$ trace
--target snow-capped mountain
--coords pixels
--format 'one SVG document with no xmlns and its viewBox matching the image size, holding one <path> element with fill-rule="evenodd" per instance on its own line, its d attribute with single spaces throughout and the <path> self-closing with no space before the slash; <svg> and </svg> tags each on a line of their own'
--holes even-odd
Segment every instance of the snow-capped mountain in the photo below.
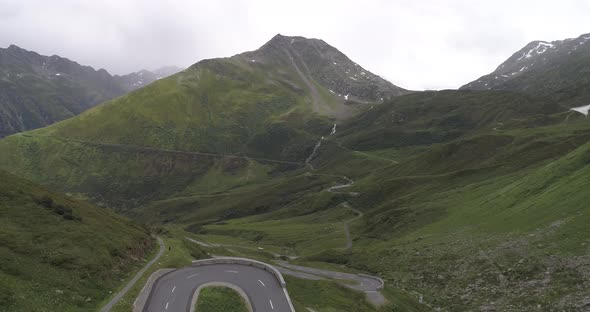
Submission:
<svg viewBox="0 0 590 312">
<path fill-rule="evenodd" d="M 121 76 L 114 76 L 115 80 L 127 91 L 132 91 L 138 89 L 147 85 L 159 79 L 161 79 L 174 74 L 182 70 L 183 69 L 175 66 L 166 66 L 152 71 L 148 70 L 142 70 L 125 75 Z"/>
<path fill-rule="evenodd" d="M 590 34 L 585 34 L 576 38 L 549 42 L 543 41 L 533 41 L 514 54 L 493 72 L 478 79 L 462 87 L 462 89 L 485 90 L 509 90 L 523 92 L 535 95 L 541 95 L 556 94 L 555 99 L 577 102 L 572 100 L 582 95 L 584 100 L 580 100 L 581 104 L 587 99 L 586 92 L 581 92 L 580 87 L 590 83 Z"/>
</svg>

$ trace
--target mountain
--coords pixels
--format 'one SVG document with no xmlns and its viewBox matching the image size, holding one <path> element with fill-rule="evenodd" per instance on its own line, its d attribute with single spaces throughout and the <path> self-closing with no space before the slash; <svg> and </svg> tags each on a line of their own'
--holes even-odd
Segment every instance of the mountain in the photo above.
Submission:
<svg viewBox="0 0 590 312">
<path fill-rule="evenodd" d="M 55 190 L 72 193 L 109 206 L 134 219 L 167 227 L 183 239 L 187 236 L 214 243 L 233 245 L 230 250 L 215 244 L 209 252 L 254 256 L 270 261 L 277 255 L 299 265 L 365 272 L 383 277 L 386 285 L 382 293 L 391 304 L 382 310 L 400 310 L 399 297 L 421 310 L 575 311 L 587 308 L 590 264 L 587 191 L 590 179 L 590 124 L 587 118 L 560 102 L 561 90 L 538 93 L 518 90 L 452 90 L 433 92 L 412 92 L 395 87 L 361 68 L 321 40 L 277 35 L 257 50 L 225 58 L 203 60 L 181 72 L 93 108 L 77 116 L 45 128 L 16 134 L 0 140 L 0 168 Z M 314 295 L 323 291 L 309 287 L 305 293 L 330 309 L 330 303 Z M 577 79 L 565 76 L 571 91 L 582 86 Z M 585 92 L 581 89 L 567 101 L 579 101 Z"/>
<path fill-rule="evenodd" d="M 397 97 L 344 122 L 337 124 L 335 134 L 325 136 L 310 163 L 314 169 L 295 171 L 268 179 L 252 179 L 250 183 L 209 194 L 200 192 L 185 193 L 139 207 L 134 217 L 155 222 L 168 222 L 183 227 L 203 240 L 269 248 L 298 259 L 290 261 L 301 265 L 336 268 L 342 266 L 370 272 L 385 279 L 386 288 L 402 290 L 424 305 L 417 310 L 529 311 L 533 309 L 583 311 L 588 307 L 587 292 L 590 282 L 582 278 L 590 267 L 589 228 L 585 225 L 589 220 L 587 188 L 590 184 L 590 122 L 581 114 L 570 111 L 551 100 L 512 92 L 460 90 L 455 91 L 423 92 Z"/>
<path fill-rule="evenodd" d="M 163 68 L 155 72 L 141 71 L 147 77 L 143 80 L 138 73 L 112 77 L 105 69 L 96 70 L 91 67 L 81 65 L 71 60 L 54 55 L 45 56 L 12 45 L 5 49 L 0 49 L 0 138 L 18 132 L 43 127 L 76 115 L 102 102 L 111 99 L 148 84 L 175 71 L 177 68 Z"/>
<path fill-rule="evenodd" d="M 4 311 L 95 311 L 103 300 L 109 295 L 109 291 L 119 287 L 120 280 L 126 278 L 137 262 L 153 249 L 154 243 L 146 229 L 129 220 L 113 214 L 106 209 L 56 193 L 0 170 L 0 305 Z"/>
<path fill-rule="evenodd" d="M 309 39 L 301 37 L 289 37 L 278 34 L 257 51 L 245 53 L 240 56 L 251 62 L 258 62 L 264 65 L 271 64 L 287 65 L 292 64 L 300 72 L 315 82 L 328 89 L 332 94 L 336 94 L 346 100 L 357 100 L 362 102 L 377 101 L 383 101 L 383 99 L 409 93 L 407 90 L 396 86 L 382 78 L 366 70 L 339 51 L 322 40 L 318 39 Z"/>
<path fill-rule="evenodd" d="M 390 97 L 406 92 L 361 68 L 335 49 L 320 40 L 278 35 L 258 50 L 228 58 L 204 60 L 177 74 L 157 81 L 146 87 L 93 108 L 75 117 L 49 127 L 6 138 L 1 144 L 0 167 L 62 190 L 91 194 L 118 206 L 135 206 L 137 202 L 161 198 L 185 188 L 203 187 L 201 179 L 204 175 L 229 174 L 255 168 L 265 177 L 281 167 L 302 163 L 315 145 L 317 138 L 329 132 L 335 118 L 344 118 L 369 107 L 365 102 L 380 103 L 382 98 Z M 132 154 L 138 160 L 134 165 L 127 162 Z M 226 155 L 239 156 L 233 160 L 223 159 Z"/>
<path fill-rule="evenodd" d="M 526 93 L 537 96 L 547 96 L 568 106 L 581 106 L 590 103 L 590 43 L 590 34 L 585 34 L 577 38 L 550 42 L 540 41 L 533 41 L 514 54 L 498 67 L 495 71 L 476 80 L 460 88 L 462 89 L 481 90 L 507 90 Z"/>
<path fill-rule="evenodd" d="M 120 85 L 128 92 L 141 88 L 148 85 L 156 80 L 164 78 L 182 71 L 182 69 L 178 67 L 172 66 L 167 66 L 151 71 L 145 69 L 140 71 L 120 76 L 116 75 L 113 77 L 118 84 Z"/>
</svg>

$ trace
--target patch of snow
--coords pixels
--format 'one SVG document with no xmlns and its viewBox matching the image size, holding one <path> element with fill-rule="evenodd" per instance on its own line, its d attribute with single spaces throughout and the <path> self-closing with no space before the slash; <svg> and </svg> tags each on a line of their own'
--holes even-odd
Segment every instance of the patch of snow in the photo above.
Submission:
<svg viewBox="0 0 590 312">
<path fill-rule="evenodd" d="M 293 44 L 295 40 L 296 39 L 292 39 L 290 43 Z"/>
<path fill-rule="evenodd" d="M 329 90 L 332 94 L 336 94 L 335 93 L 333 90 L 329 89 Z"/>
<path fill-rule="evenodd" d="M 343 97 L 345 98 L 343 99 L 348 100 L 349 96 L 349 94 L 348 94 Z"/>
<path fill-rule="evenodd" d="M 332 129 L 330 135 L 332 135 L 336 133 L 336 124 L 334 124 Z"/>
<path fill-rule="evenodd" d="M 523 59 L 531 58 L 532 57 L 534 52 L 539 55 L 539 54 L 543 54 L 545 52 L 550 48 L 555 48 L 555 45 L 545 42 L 538 42 L 537 46 L 534 47 L 527 52 L 522 55 L 521 57 L 517 59 L 519 61 Z"/>
<path fill-rule="evenodd" d="M 520 72 L 524 71 L 526 68 L 527 70 L 527 66 L 523 66 L 519 71 Z"/>
<path fill-rule="evenodd" d="M 383 99 L 385 98 L 381 97 L 381 101 L 385 100 Z"/>
<path fill-rule="evenodd" d="M 500 75 L 505 78 L 509 78 L 509 76 L 507 75 Z"/>
<path fill-rule="evenodd" d="M 61 76 L 61 73 L 56 73 L 55 76 Z"/>
<path fill-rule="evenodd" d="M 252 59 L 251 62 L 256 62 L 256 60 L 254 59 Z"/>
<path fill-rule="evenodd" d="M 335 65 L 337 65 L 337 63 L 333 61 L 332 63 Z"/>
<path fill-rule="evenodd" d="M 361 72 L 361 76 L 362 74 L 363 76 L 367 74 L 365 72 Z M 355 74 L 355 76 L 356 76 L 356 75 Z"/>
<path fill-rule="evenodd" d="M 578 112 L 584 114 L 586 116 L 588 116 L 590 109 L 590 105 L 585 105 L 587 106 L 584 106 L 572 108 L 570 110 Z"/>
<path fill-rule="evenodd" d="M 351 79 L 357 81 L 357 79 L 351 76 L 348 77 Z"/>
</svg>

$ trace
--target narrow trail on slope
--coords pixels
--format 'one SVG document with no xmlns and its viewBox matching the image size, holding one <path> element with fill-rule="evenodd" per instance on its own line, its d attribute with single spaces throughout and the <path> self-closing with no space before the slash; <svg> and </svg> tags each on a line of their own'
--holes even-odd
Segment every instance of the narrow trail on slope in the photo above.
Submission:
<svg viewBox="0 0 590 312">
<path fill-rule="evenodd" d="M 150 147 L 146 146 L 125 144 L 103 143 L 86 141 L 68 138 L 44 135 L 45 136 L 36 136 L 24 134 L 17 134 L 26 137 L 31 138 L 38 137 L 42 137 L 62 141 L 71 142 L 95 146 L 99 146 L 132 149 L 140 151 L 163 152 L 169 153 L 189 155 L 206 156 L 218 158 L 235 158 L 247 160 L 254 160 L 258 161 L 294 165 L 301 166 L 306 164 L 299 162 L 256 157 L 227 154 L 223 154 L 206 152 L 188 151 Z"/>
<path fill-rule="evenodd" d="M 128 282 L 126 286 L 113 297 L 99 312 L 109 312 L 113 307 L 113 306 L 119 302 L 143 275 L 163 254 L 165 250 L 165 246 L 164 242 L 161 238 L 157 237 L 157 240 L 160 248 L 158 252 L 155 257 L 151 260 L 136 274 L 132 280 Z"/>
<path fill-rule="evenodd" d="M 348 202 L 345 201 L 339 204 L 346 208 L 350 209 L 358 215 L 343 222 L 343 226 L 346 240 L 345 249 L 348 250 L 352 249 L 353 243 L 349 227 L 350 223 L 362 217 L 364 214 L 360 211 L 352 207 Z M 329 187 L 326 191 L 336 194 L 345 194 L 351 196 L 359 196 L 361 193 L 351 192 L 344 192 L 340 190 L 352 187 L 354 181 L 348 177 L 344 176 L 325 174 L 315 174 L 317 175 L 332 176 L 346 181 L 346 184 L 340 184 L 333 186 Z M 320 140 L 316 144 L 312 152 L 306 160 L 305 163 L 313 172 L 314 168 L 310 163 L 317 154 L 317 152 L 323 141 L 327 139 L 323 135 Z M 330 133 L 327 137 L 334 135 L 336 131 L 337 124 L 334 124 Z"/>
</svg>

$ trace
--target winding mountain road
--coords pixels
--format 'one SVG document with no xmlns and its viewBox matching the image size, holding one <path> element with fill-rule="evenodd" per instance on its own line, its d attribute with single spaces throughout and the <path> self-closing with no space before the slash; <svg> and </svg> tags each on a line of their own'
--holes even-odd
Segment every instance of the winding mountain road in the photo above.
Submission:
<svg viewBox="0 0 590 312">
<path fill-rule="evenodd" d="M 257 267 L 240 264 L 207 264 L 209 265 L 187 267 L 173 271 L 159 278 L 154 285 L 143 311 L 148 312 L 178 312 L 191 311 L 193 296 L 198 287 L 213 283 L 226 283 L 237 287 L 244 291 L 255 312 L 290 312 L 291 308 L 285 293 L 276 278 L 269 272 Z"/>
</svg>

